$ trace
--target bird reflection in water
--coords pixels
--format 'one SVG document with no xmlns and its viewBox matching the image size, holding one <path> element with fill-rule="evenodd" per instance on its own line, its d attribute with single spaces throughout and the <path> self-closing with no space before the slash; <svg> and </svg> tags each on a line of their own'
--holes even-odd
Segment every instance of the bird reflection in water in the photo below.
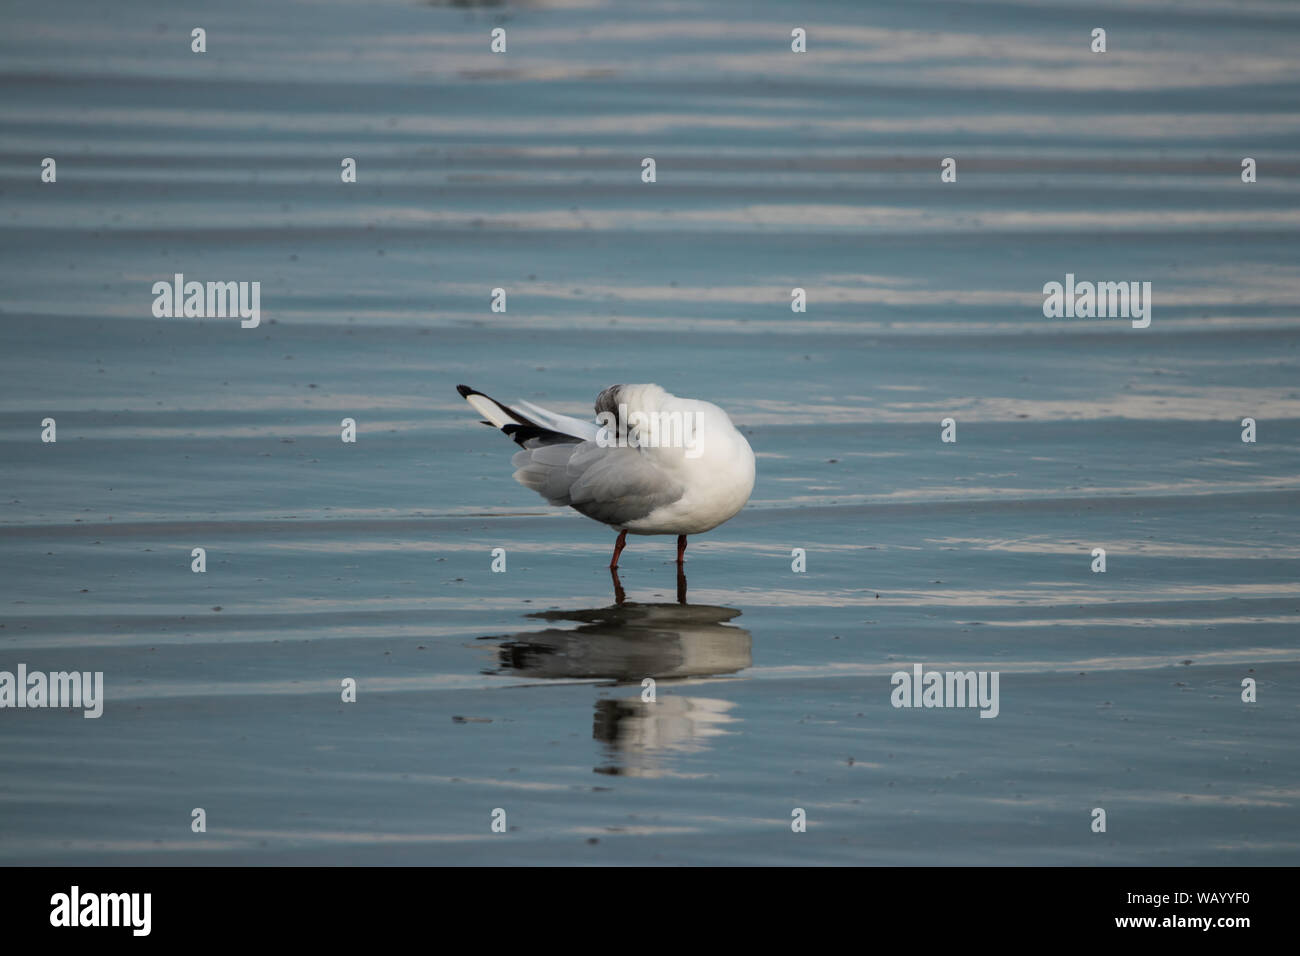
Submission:
<svg viewBox="0 0 1300 956">
<path fill-rule="evenodd" d="M 635 684 L 638 692 L 632 696 L 596 700 L 592 737 L 603 744 L 610 764 L 596 768 L 597 772 L 622 775 L 651 776 L 662 773 L 661 760 L 668 753 L 698 752 L 707 748 L 708 739 L 725 733 L 734 702 L 713 698 L 687 697 L 669 693 L 658 681 L 738 673 L 751 665 L 751 632 L 728 622 L 742 613 L 733 607 L 685 604 L 686 585 L 684 575 L 678 574 L 678 603 L 628 603 L 616 571 L 612 572 L 615 604 L 602 608 L 535 612 L 527 618 L 576 626 L 559 626 L 507 635 L 499 646 L 496 673 L 511 673 L 531 678 L 609 680 L 618 685 Z M 651 677 L 656 685 L 642 684 Z"/>
</svg>

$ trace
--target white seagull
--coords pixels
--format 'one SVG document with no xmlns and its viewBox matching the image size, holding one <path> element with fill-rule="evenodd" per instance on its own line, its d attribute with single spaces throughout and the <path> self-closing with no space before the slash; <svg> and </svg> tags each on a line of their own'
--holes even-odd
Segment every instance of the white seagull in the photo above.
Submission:
<svg viewBox="0 0 1300 956">
<path fill-rule="evenodd" d="M 709 531 L 736 515 L 750 498 L 755 478 L 755 455 L 723 409 L 706 401 L 678 398 L 655 384 L 623 385 L 609 386 L 596 397 L 597 423 L 558 414 L 524 401 L 511 408 L 467 386 L 458 384 L 457 390 L 478 413 L 522 447 L 512 458 L 515 479 L 554 505 L 566 505 L 619 531 L 609 568 L 616 569 L 628 534 L 677 534 L 677 565 L 683 564 L 688 535 Z"/>
</svg>

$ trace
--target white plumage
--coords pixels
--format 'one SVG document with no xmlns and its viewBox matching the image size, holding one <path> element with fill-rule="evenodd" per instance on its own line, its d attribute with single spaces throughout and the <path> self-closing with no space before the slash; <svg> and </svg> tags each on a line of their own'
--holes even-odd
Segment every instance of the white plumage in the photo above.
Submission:
<svg viewBox="0 0 1300 956">
<path fill-rule="evenodd" d="M 749 444 L 720 407 L 706 401 L 678 398 L 655 384 L 611 386 L 598 395 L 596 407 L 599 422 L 579 420 L 522 401 L 514 409 L 466 386 L 458 386 L 459 393 L 490 423 L 514 439 L 521 449 L 513 457 L 516 479 L 552 504 L 568 506 L 621 531 L 611 567 L 616 567 L 626 534 L 677 534 L 679 564 L 687 535 L 710 531 L 738 513 L 748 500 L 755 480 L 755 459 Z"/>
</svg>

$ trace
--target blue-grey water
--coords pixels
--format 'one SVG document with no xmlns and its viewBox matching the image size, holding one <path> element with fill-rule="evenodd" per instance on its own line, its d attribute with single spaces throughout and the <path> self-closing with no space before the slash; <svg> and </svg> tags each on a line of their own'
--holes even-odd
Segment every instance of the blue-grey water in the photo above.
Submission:
<svg viewBox="0 0 1300 956">
<path fill-rule="evenodd" d="M 0 669 L 103 671 L 103 717 L 72 710 L 0 709 L 0 863 L 1294 864 L 1300 861 L 1300 453 L 1298 238 L 1300 234 L 1300 6 L 1271 2 L 739 3 L 508 3 L 485 7 L 402 2 L 73 3 L 5 6 L 0 60 Z M 634 537 L 622 559 L 620 606 L 606 565 L 615 534 L 514 484 L 507 439 L 479 425 L 455 384 L 585 417 L 605 385 L 647 381 L 727 408 L 758 454 L 758 484 L 745 511 L 689 545 L 686 606 L 678 603 L 672 538 Z M 914 666 L 1000 674 L 1000 714 L 891 706 L 891 674 Z M 1152 282 L 1152 320 L 1044 318 L 1042 287 L 1070 273 L 1082 280 Z M 154 281 L 260 281 L 262 322 L 152 316 Z M 807 30 L 807 53 L 790 52 L 793 28 Z"/>
</svg>

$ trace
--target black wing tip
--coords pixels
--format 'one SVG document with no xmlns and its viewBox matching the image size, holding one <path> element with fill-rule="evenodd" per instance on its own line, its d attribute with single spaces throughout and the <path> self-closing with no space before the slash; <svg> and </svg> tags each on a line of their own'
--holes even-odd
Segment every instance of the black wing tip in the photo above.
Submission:
<svg viewBox="0 0 1300 956">
<path fill-rule="evenodd" d="M 541 444 L 549 445 L 558 444 L 578 444 L 583 440 L 575 436 L 567 435 L 532 423 L 524 424 L 508 423 L 500 428 L 501 431 L 522 447 L 527 447 L 526 442 L 536 439 Z"/>
<path fill-rule="evenodd" d="M 467 398 L 471 395 L 483 395 L 483 393 L 463 384 L 456 385 L 458 393 L 464 398 Z M 490 422 L 485 420 L 481 420 L 481 424 L 491 427 L 497 427 Z"/>
<path fill-rule="evenodd" d="M 495 405 L 518 423 L 541 428 L 529 417 L 482 392 L 465 385 L 457 385 L 457 390 L 462 397 L 467 399 L 471 396 L 480 396 Z"/>
</svg>

